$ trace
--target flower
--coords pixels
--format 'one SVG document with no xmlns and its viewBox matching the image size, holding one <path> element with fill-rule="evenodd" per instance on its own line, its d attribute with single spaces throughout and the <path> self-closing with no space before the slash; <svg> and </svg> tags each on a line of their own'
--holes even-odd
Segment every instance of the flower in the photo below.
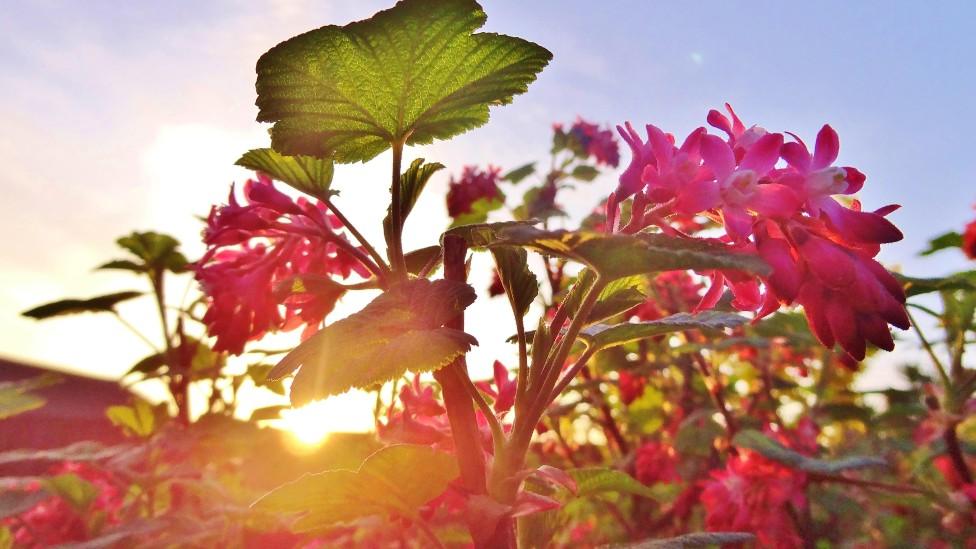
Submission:
<svg viewBox="0 0 976 549">
<path fill-rule="evenodd" d="M 357 251 L 340 231 L 342 225 L 337 218 L 327 213 L 324 204 L 300 198 L 296 201 L 276 189 L 269 178 L 259 173 L 257 180 L 248 180 L 244 187 L 244 203 L 238 203 L 232 185 L 227 205 L 211 208 L 203 238 L 209 249 L 193 266 L 197 280 L 208 300 L 208 307 L 203 319 L 211 335 L 217 337 L 214 350 L 240 354 L 246 342 L 258 339 L 270 331 L 289 330 L 305 324 L 305 337 L 316 330 L 344 291 L 332 278 L 348 278 L 354 273 L 366 278 L 370 273 L 353 253 Z M 308 291 L 307 284 L 299 286 L 302 291 L 292 292 L 292 282 L 302 276 L 314 277 L 322 288 L 314 292 Z"/>
<path fill-rule="evenodd" d="M 962 238 L 963 242 L 961 247 L 968 258 L 976 260 L 976 219 L 966 225 Z"/>
<path fill-rule="evenodd" d="M 644 444 L 637 449 L 635 460 L 635 476 L 642 484 L 651 485 L 659 483 L 668 483 L 679 482 L 681 478 L 676 468 L 678 457 L 673 446 L 656 441 L 652 441 Z"/>
<path fill-rule="evenodd" d="M 475 166 L 465 166 L 459 179 L 451 178 L 447 198 L 448 215 L 452 218 L 456 218 L 464 214 L 472 212 L 474 203 L 481 199 L 489 200 L 501 199 L 502 195 L 497 185 L 501 170 L 499 167 L 489 165 L 484 171 Z"/>
<path fill-rule="evenodd" d="M 608 129 L 601 130 L 597 125 L 586 121 L 578 116 L 568 133 L 575 138 L 584 153 L 595 160 L 598 165 L 617 167 L 619 163 L 619 154 L 618 145 L 612 131 Z"/>
<path fill-rule="evenodd" d="M 516 379 L 509 375 L 508 369 L 500 362 L 496 360 L 493 364 L 493 379 L 490 381 L 483 381 L 475 383 L 476 387 L 490 396 L 494 399 L 494 409 L 496 413 L 508 412 L 514 405 L 517 386 Z"/>
<path fill-rule="evenodd" d="M 618 382 L 621 400 L 625 405 L 629 405 L 643 394 L 646 386 L 646 382 L 644 378 L 630 373 L 626 371 L 620 371 L 618 375 Z"/>
<path fill-rule="evenodd" d="M 607 219 L 614 219 L 619 201 L 634 194 L 631 220 L 622 230 L 633 233 L 653 223 L 672 236 L 685 237 L 687 216 L 708 218 L 721 223 L 726 234 L 712 240 L 737 253 L 759 254 L 773 269 L 769 276 L 757 277 L 736 271 L 701 272 L 712 281 L 696 310 L 715 306 L 726 286 L 732 291 L 734 308 L 756 312 L 758 319 L 778 310 L 781 305 L 802 304 L 812 331 L 825 346 L 841 345 L 852 364 L 865 358 L 867 342 L 889 351 L 894 344 L 887 324 L 906 330 L 909 326 L 902 287 L 875 259 L 882 245 L 902 239 L 902 233 L 885 217 L 898 207 L 892 204 L 872 212 L 864 211 L 857 200 L 838 201 L 836 195 L 850 195 L 861 189 L 867 177 L 855 168 L 833 166 L 839 151 L 839 135 L 827 124 L 819 131 L 812 155 L 799 136 L 786 143 L 784 135 L 756 126 L 747 128 L 728 104 L 730 118 L 713 109 L 708 116 L 709 124 L 727 134 L 724 139 L 700 127 L 690 133 L 679 148 L 672 136 L 649 124 L 644 142 L 629 123 L 618 131 L 631 148 L 632 158 L 608 204 Z M 671 218 L 682 219 L 682 226 L 675 226 Z M 644 311 L 651 318 L 662 311 Z"/>
</svg>

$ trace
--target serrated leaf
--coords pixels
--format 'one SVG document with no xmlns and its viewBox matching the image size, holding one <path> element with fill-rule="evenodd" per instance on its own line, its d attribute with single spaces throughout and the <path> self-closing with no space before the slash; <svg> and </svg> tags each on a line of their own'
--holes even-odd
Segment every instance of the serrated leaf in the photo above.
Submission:
<svg viewBox="0 0 976 549">
<path fill-rule="evenodd" d="M 297 190 L 325 201 L 337 193 L 330 188 L 334 173 L 334 166 L 331 159 L 306 156 L 289 156 L 283 155 L 270 148 L 250 150 L 237 160 L 236 165 L 255 171 L 262 172 L 272 178 L 288 185 Z"/>
<path fill-rule="evenodd" d="M 424 164 L 424 158 L 418 158 L 413 161 L 408 169 L 402 173 L 400 181 L 400 216 L 401 224 L 405 221 L 412 210 L 432 175 L 445 167 L 441 164 L 436 162 Z M 383 221 L 384 231 L 389 241 L 392 226 L 392 204 L 391 204 Z"/>
<path fill-rule="evenodd" d="M 768 274 L 769 266 L 756 255 L 735 252 L 719 242 L 704 239 L 673 237 L 660 234 L 641 233 L 634 235 L 612 234 L 590 231 L 548 231 L 537 228 L 528 223 L 486 224 L 458 228 L 463 229 L 452 233 L 469 239 L 468 244 L 473 247 L 522 246 L 544 254 L 567 258 L 583 263 L 596 271 L 607 281 L 622 277 L 659 271 L 695 269 L 700 270 L 718 269 L 737 270 L 758 274 Z"/>
<path fill-rule="evenodd" d="M 625 344 L 629 342 L 664 334 L 687 330 L 719 330 L 738 327 L 746 323 L 748 319 L 738 314 L 716 311 L 706 311 L 699 313 L 692 314 L 686 313 L 678 313 L 657 320 L 610 325 L 604 324 L 596 324 L 583 328 L 579 335 L 590 348 L 602 349 Z"/>
<path fill-rule="evenodd" d="M 416 519 L 419 508 L 435 497 L 441 494 L 458 474 L 457 460 L 450 454 L 425 446 L 404 444 L 385 447 L 368 457 L 357 471 L 337 470 L 308 475 L 277 488 L 254 503 L 252 507 L 268 512 L 301 515 L 291 528 L 298 532 L 313 532 L 334 524 L 369 516 L 392 517 Z"/>
<path fill-rule="evenodd" d="M 65 299 L 45 304 L 23 312 L 21 315 L 40 320 L 60 316 L 84 313 L 114 312 L 115 306 L 122 302 L 141 296 L 143 292 L 133 291 L 124 291 L 86 299 Z"/>
<path fill-rule="evenodd" d="M 925 256 L 931 255 L 939 251 L 950 248 L 960 248 L 963 244 L 963 239 L 961 234 L 954 231 L 950 231 L 931 239 L 927 248 L 918 255 Z"/>
<path fill-rule="evenodd" d="M 620 278 L 607 284 L 601 292 L 588 317 L 586 322 L 597 322 L 615 316 L 643 303 L 647 298 L 640 290 L 644 283 L 644 277 L 640 275 Z M 571 315 L 575 315 L 580 303 L 580 299 L 576 299 Z"/>
<path fill-rule="evenodd" d="M 704 547 L 724 546 L 728 544 L 740 544 L 755 540 L 755 535 L 750 533 L 734 532 L 703 532 L 701 533 L 693 533 L 665 539 L 652 539 L 630 544 L 613 545 L 612 548 L 629 549 L 680 549 Z"/>
<path fill-rule="evenodd" d="M 258 121 L 275 123 L 271 131 L 273 148 L 285 154 L 305 154 L 320 157 L 334 156 L 337 162 L 367 161 L 396 143 L 421 144 L 452 137 L 488 122 L 489 106 L 510 103 L 514 95 L 523 93 L 552 57 L 549 51 L 525 40 L 495 33 L 472 33 L 483 25 L 487 16 L 474 0 L 403 0 L 392 8 L 376 13 L 372 18 L 342 26 L 328 25 L 292 38 L 267 51 L 257 62 Z"/>
<path fill-rule="evenodd" d="M 108 407 L 106 411 L 106 415 L 113 424 L 120 427 L 129 435 L 146 438 L 155 431 L 155 412 L 150 404 L 142 400 L 137 400 L 132 406 L 118 405 Z"/>
<path fill-rule="evenodd" d="M 580 164 L 576 166 L 571 173 L 571 177 L 578 180 L 588 182 L 593 181 L 599 174 L 599 170 L 593 166 Z"/>
<path fill-rule="evenodd" d="M 496 248 L 491 250 L 501 282 L 508 296 L 514 312 L 518 317 L 523 317 L 526 313 L 538 294 L 539 284 L 535 275 L 527 267 L 527 254 L 524 249 Z"/>
<path fill-rule="evenodd" d="M 82 478 L 74 474 L 69 473 L 47 478 L 42 480 L 42 484 L 47 491 L 51 493 L 59 496 L 70 504 L 76 510 L 80 512 L 85 510 L 89 505 L 98 495 L 98 490 L 93 484 Z"/>
<path fill-rule="evenodd" d="M 501 179 L 516 185 L 518 183 L 535 172 L 535 162 L 531 162 L 512 170 L 503 175 Z"/>
<path fill-rule="evenodd" d="M 931 278 L 918 278 L 906 276 L 896 273 L 892 273 L 898 281 L 902 283 L 907 297 L 911 297 L 928 293 L 955 290 L 976 291 L 976 271 L 966 271 L 953 274 L 945 277 Z"/>
<path fill-rule="evenodd" d="M 835 474 L 850 470 L 878 467 L 886 467 L 887 463 L 884 459 L 867 456 L 854 456 L 831 460 L 816 459 L 806 456 L 784 446 L 777 441 L 756 430 L 743 430 L 736 434 L 732 441 L 733 445 L 755 451 L 767 458 L 778 462 L 790 468 L 814 474 Z"/>
<path fill-rule="evenodd" d="M 432 273 L 442 260 L 442 251 L 440 246 L 429 246 L 406 253 L 404 258 L 405 260 L 407 271 L 412 274 L 416 275 L 427 269 Z"/>
<path fill-rule="evenodd" d="M 566 471 L 574 480 L 577 484 L 577 497 L 588 497 L 610 492 L 635 495 L 656 500 L 660 498 L 659 494 L 650 487 L 644 485 L 626 473 L 620 470 L 598 467 L 571 469 Z"/>
<path fill-rule="evenodd" d="M 418 279 L 395 286 L 375 299 L 361 311 L 328 326 L 311 337 L 282 359 L 269 375 L 268 379 L 278 379 L 301 367 L 291 387 L 291 401 L 296 405 L 344 392 L 353 387 L 363 388 L 399 377 L 407 370 L 417 372 L 438 370 L 477 343 L 469 334 L 442 326 L 474 301 L 475 291 L 466 284 L 445 280 L 433 281 Z"/>
</svg>

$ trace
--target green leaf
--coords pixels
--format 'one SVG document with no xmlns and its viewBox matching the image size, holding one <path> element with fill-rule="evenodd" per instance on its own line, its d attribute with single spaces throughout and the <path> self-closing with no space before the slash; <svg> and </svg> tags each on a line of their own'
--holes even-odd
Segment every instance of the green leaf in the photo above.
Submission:
<svg viewBox="0 0 976 549">
<path fill-rule="evenodd" d="M 135 364 L 125 375 L 130 375 L 135 373 L 148 374 L 152 374 L 167 366 L 166 361 L 166 356 L 162 353 L 154 353 L 144 358 Z"/>
<path fill-rule="evenodd" d="M 416 158 L 401 176 L 400 192 L 401 200 L 400 215 L 401 223 L 405 221 L 412 210 L 432 175 L 445 167 L 437 162 L 424 164 L 424 158 Z M 384 231 L 389 242 L 392 225 L 392 203 L 388 208 L 386 216 L 383 221 Z"/>
<path fill-rule="evenodd" d="M 635 495 L 655 500 L 660 499 L 661 495 L 650 487 L 644 485 L 626 473 L 615 469 L 596 467 L 590 467 L 568 470 L 567 473 L 576 481 L 578 488 L 577 497 L 588 497 L 611 492 Z"/>
<path fill-rule="evenodd" d="M 719 311 L 706 311 L 693 314 L 685 313 L 679 313 L 656 320 L 612 325 L 602 324 L 595 324 L 582 329 L 579 336 L 592 348 L 602 349 L 625 344 L 629 342 L 664 334 L 687 330 L 721 330 L 740 326 L 747 322 L 746 318 L 737 314 Z"/>
<path fill-rule="evenodd" d="M 145 268 L 144 266 L 130 260 L 121 259 L 123 260 L 116 260 L 110 261 L 101 265 L 96 268 L 98 270 L 123 270 L 140 273 L 145 272 Z"/>
<path fill-rule="evenodd" d="M 145 232 L 134 232 L 127 236 L 121 237 L 116 241 L 118 245 L 143 261 L 144 267 L 159 270 L 167 269 L 175 273 L 180 273 L 186 271 L 188 262 L 185 256 L 178 251 L 179 241 L 168 235 L 151 231 Z"/>
<path fill-rule="evenodd" d="M 113 424 L 120 427 L 129 435 L 145 438 L 152 434 L 155 429 L 155 412 L 150 404 L 142 400 L 137 400 L 133 406 L 117 405 L 108 407 L 106 411 L 106 415 Z"/>
<path fill-rule="evenodd" d="M 487 219 L 490 212 L 500 209 L 504 206 L 504 199 L 500 196 L 489 197 L 484 197 L 480 198 L 471 203 L 469 211 L 459 215 L 452 222 L 451 227 L 456 227 L 480 223 L 484 223 Z"/>
<path fill-rule="evenodd" d="M 719 269 L 738 270 L 758 274 L 768 274 L 769 266 L 756 255 L 733 252 L 721 243 L 705 239 L 672 237 L 659 234 L 642 233 L 634 235 L 612 234 L 590 231 L 547 231 L 534 227 L 529 223 L 510 222 L 462 227 L 449 232 L 466 238 L 470 247 L 523 246 L 544 254 L 575 260 L 592 268 L 606 280 L 658 271 L 694 269 L 698 270 Z"/>
<path fill-rule="evenodd" d="M 736 532 L 704 532 L 687 534 L 667 539 L 647 540 L 635 543 L 616 546 L 621 549 L 685 549 L 689 548 L 725 546 L 727 544 L 741 544 L 755 540 L 755 535 L 750 533 Z"/>
<path fill-rule="evenodd" d="M 934 238 L 929 241 L 929 246 L 924 251 L 920 252 L 919 256 L 926 256 L 931 255 L 939 251 L 950 248 L 961 248 L 963 244 L 962 235 L 954 231 L 950 231 Z"/>
<path fill-rule="evenodd" d="M 884 467 L 888 465 L 884 459 L 866 456 L 854 456 L 833 460 L 824 460 L 808 457 L 784 446 L 777 441 L 756 430 L 743 430 L 736 434 L 732 441 L 733 445 L 755 451 L 767 458 L 778 462 L 790 468 L 809 473 L 831 475 L 850 470 L 877 467 Z"/>
<path fill-rule="evenodd" d="M 257 62 L 258 121 L 275 123 L 271 131 L 273 148 L 283 153 L 333 157 L 340 163 L 367 161 L 396 143 L 426 144 L 438 139 L 446 139 L 487 123 L 490 106 L 510 103 L 514 95 L 523 93 L 549 61 L 552 53 L 531 42 L 495 33 L 472 33 L 486 22 L 486 15 L 474 0 L 403 0 L 392 8 L 379 12 L 369 19 L 341 26 L 329 25 L 301 34 L 270 49 Z"/>
<path fill-rule="evenodd" d="M 46 490 L 59 496 L 70 504 L 76 510 L 80 512 L 85 510 L 89 505 L 98 495 L 98 489 L 91 483 L 74 474 L 63 474 L 43 479 L 42 484 Z"/>
<path fill-rule="evenodd" d="M 458 474 L 457 460 L 450 454 L 425 446 L 404 444 L 385 447 L 370 455 L 357 471 L 335 470 L 305 476 L 277 488 L 254 503 L 253 507 L 266 512 L 302 515 L 291 527 L 298 532 L 313 532 L 334 524 L 371 516 L 417 519 L 419 507 L 441 494 Z"/>
<path fill-rule="evenodd" d="M 643 303 L 647 298 L 640 290 L 644 283 L 644 278 L 641 274 L 632 276 L 620 278 L 607 284 L 598 297 L 597 301 L 594 305 L 587 320 L 589 322 L 597 322 L 615 316 Z M 581 298 L 575 300 L 575 305 L 571 312 L 574 316 L 579 307 Z"/>
<path fill-rule="evenodd" d="M 953 274 L 945 277 L 933 278 L 918 278 L 906 276 L 896 273 L 891 273 L 903 284 L 907 296 L 911 297 L 928 293 L 955 290 L 976 291 L 976 271 L 966 271 Z"/>
<path fill-rule="evenodd" d="M 599 175 L 599 171 L 596 167 L 588 165 L 577 165 L 571 173 L 571 177 L 578 180 L 588 182 L 592 181 Z"/>
<path fill-rule="evenodd" d="M 322 200 L 327 200 L 338 192 L 330 189 L 334 171 L 334 166 L 332 160 L 305 156 L 285 156 L 270 148 L 250 150 L 237 160 L 236 165 L 252 170 L 264 173 L 272 178 L 288 185 L 297 190 Z"/>
<path fill-rule="evenodd" d="M 116 304 L 141 296 L 143 292 L 133 291 L 124 291 L 86 299 L 65 299 L 45 304 L 23 312 L 21 315 L 40 320 L 54 317 L 91 312 L 95 313 L 106 312 L 114 312 Z"/>
<path fill-rule="evenodd" d="M 491 249 L 499 276 L 516 316 L 523 317 L 526 313 L 538 294 L 539 284 L 535 275 L 527 267 L 527 254 L 524 249 L 501 248 Z"/>
<path fill-rule="evenodd" d="M 508 172 L 502 176 L 502 180 L 504 180 L 514 184 L 518 183 L 535 172 L 535 162 L 529 163 L 514 169 Z"/>
<path fill-rule="evenodd" d="M 0 420 L 7 418 L 42 407 L 46 403 L 45 399 L 29 392 L 62 382 L 62 377 L 52 374 L 43 374 L 29 379 L 0 383 Z"/>
<path fill-rule="evenodd" d="M 442 251 L 440 246 L 435 245 L 422 248 L 406 253 L 404 258 L 408 272 L 412 274 L 417 275 L 426 269 L 429 272 L 433 272 L 440 263 L 442 259 L 441 255 Z"/>
<path fill-rule="evenodd" d="M 355 387 L 364 388 L 400 377 L 406 371 L 422 372 L 436 370 L 468 351 L 476 342 L 468 333 L 441 327 L 475 300 L 474 290 L 466 284 L 445 280 L 433 281 L 418 279 L 397 285 L 375 299 L 361 311 L 327 326 L 293 350 L 269 374 L 269 379 L 279 379 L 302 366 L 292 385 L 291 400 L 296 405 L 344 392 Z"/>
</svg>

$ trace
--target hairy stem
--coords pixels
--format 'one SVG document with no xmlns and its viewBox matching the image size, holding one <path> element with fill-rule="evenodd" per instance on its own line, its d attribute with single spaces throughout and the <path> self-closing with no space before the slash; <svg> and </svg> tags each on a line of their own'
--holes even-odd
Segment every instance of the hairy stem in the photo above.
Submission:
<svg viewBox="0 0 976 549">
<path fill-rule="evenodd" d="M 401 141 L 393 144 L 392 149 L 393 153 L 391 193 L 392 197 L 391 212 L 391 229 L 389 237 L 388 248 L 389 259 L 395 276 L 398 280 L 406 280 L 407 276 L 406 266 L 402 246 L 402 231 L 403 225 L 401 201 L 401 166 L 404 143 Z"/>
</svg>

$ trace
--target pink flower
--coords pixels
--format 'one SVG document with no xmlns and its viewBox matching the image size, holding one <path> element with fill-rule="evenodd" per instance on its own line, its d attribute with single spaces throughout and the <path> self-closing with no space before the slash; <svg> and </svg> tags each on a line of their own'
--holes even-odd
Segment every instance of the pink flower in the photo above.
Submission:
<svg viewBox="0 0 976 549">
<path fill-rule="evenodd" d="M 611 130 L 607 129 L 602 130 L 596 125 L 577 117 L 569 132 L 578 142 L 587 156 L 593 157 L 597 164 L 617 167 L 619 163 L 619 152 L 617 142 Z"/>
<path fill-rule="evenodd" d="M 644 394 L 646 383 L 644 378 L 630 373 L 626 371 L 620 371 L 618 375 L 618 382 L 621 401 L 627 406 Z"/>
<path fill-rule="evenodd" d="M 635 476 L 642 484 L 651 485 L 659 483 L 671 483 L 680 481 L 681 479 L 676 467 L 679 457 L 672 446 L 654 441 L 643 444 L 637 449 L 635 461 Z"/>
<path fill-rule="evenodd" d="M 475 166 L 465 166 L 459 179 L 451 178 L 447 198 L 448 213 L 451 218 L 456 218 L 472 211 L 472 206 L 478 199 L 501 199 L 501 193 L 497 185 L 501 169 L 497 167 L 489 165 L 485 171 L 481 170 Z"/>
<path fill-rule="evenodd" d="M 514 405 L 517 385 L 514 377 L 510 375 L 508 369 L 500 362 L 496 360 L 493 365 L 494 378 L 490 381 L 482 381 L 475 384 L 480 390 L 488 394 L 494 398 L 494 408 L 495 412 L 500 413 L 509 411 Z"/>
<path fill-rule="evenodd" d="M 291 293 L 289 281 L 297 276 L 308 275 L 324 279 L 347 278 L 355 273 L 366 278 L 370 273 L 349 251 L 352 247 L 340 231 L 341 223 L 326 212 L 324 204 L 299 198 L 296 202 L 276 189 L 269 178 L 259 173 L 257 180 L 249 180 L 244 187 L 245 204 L 238 203 L 232 186 L 227 205 L 211 209 L 204 232 L 204 240 L 208 247 L 206 254 L 194 265 L 195 275 L 208 299 L 208 308 L 203 319 L 211 335 L 217 338 L 214 350 L 240 354 L 246 342 L 258 339 L 270 331 L 289 330 L 305 324 L 305 336 L 311 335 L 334 306 L 343 291 L 336 285 L 325 291 Z M 277 294 L 283 284 L 286 291 L 283 299 Z"/>
<path fill-rule="evenodd" d="M 966 225 L 963 235 L 963 243 L 962 248 L 967 257 L 976 260 L 976 220 L 975 220 Z"/>
</svg>

